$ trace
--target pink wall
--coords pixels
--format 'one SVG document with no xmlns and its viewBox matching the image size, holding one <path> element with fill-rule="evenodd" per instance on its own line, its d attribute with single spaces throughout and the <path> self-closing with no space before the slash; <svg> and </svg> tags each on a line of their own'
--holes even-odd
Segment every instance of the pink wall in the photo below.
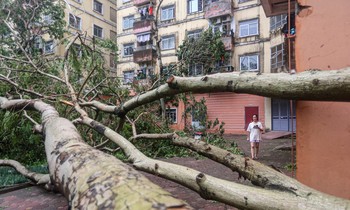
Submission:
<svg viewBox="0 0 350 210">
<path fill-rule="evenodd" d="M 226 134 L 244 134 L 246 133 L 244 128 L 245 124 L 245 106 L 259 106 L 259 120 L 264 124 L 265 120 L 264 105 L 264 99 L 263 97 L 245 94 L 223 93 L 211 93 L 209 94 L 196 94 L 196 99 L 199 100 L 203 97 L 206 99 L 207 110 L 208 114 L 208 120 L 214 121 L 217 117 L 221 123 L 221 121 L 225 122 L 225 126 L 224 126 Z M 177 121 L 182 125 L 173 125 L 173 129 L 182 129 L 184 121 L 183 118 L 181 121 Z M 178 108 L 178 116 L 182 115 L 184 109 L 182 103 Z"/>
<path fill-rule="evenodd" d="M 330 194 L 350 199 L 350 133 L 350 103 L 330 102 L 317 102 L 297 101 L 297 179 L 305 184 Z M 301 11 L 296 19 L 296 63 L 298 72 L 310 69 L 319 69 L 324 70 L 344 68 L 350 66 L 350 0 L 344 0 L 323 1 L 315 0 L 297 0 L 302 5 L 310 7 Z"/>
</svg>

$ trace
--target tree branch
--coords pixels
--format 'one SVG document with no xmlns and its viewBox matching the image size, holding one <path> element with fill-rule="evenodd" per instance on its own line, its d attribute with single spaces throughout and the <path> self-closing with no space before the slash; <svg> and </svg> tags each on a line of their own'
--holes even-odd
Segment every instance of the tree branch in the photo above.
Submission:
<svg viewBox="0 0 350 210">
<path fill-rule="evenodd" d="M 350 68 L 346 68 L 341 70 L 333 70 L 325 71 L 311 70 L 291 75 L 284 73 L 271 73 L 258 75 L 250 72 L 242 73 L 220 73 L 212 75 L 208 75 L 201 77 L 181 77 L 173 76 L 168 79 L 167 84 L 162 85 L 157 88 L 140 95 L 136 96 L 119 106 L 110 106 L 97 102 L 92 102 L 81 104 L 84 106 L 93 106 L 101 110 L 109 113 L 113 113 L 121 117 L 131 110 L 135 108 L 165 97 L 187 92 L 198 93 L 225 92 L 244 93 L 257 95 L 274 98 L 300 100 L 323 101 L 350 101 Z"/>
<path fill-rule="evenodd" d="M 82 117 L 80 122 L 91 127 L 117 144 L 124 152 L 135 168 L 163 177 L 181 184 L 197 192 L 206 199 L 210 199 L 219 201 L 239 208 L 250 209 L 287 209 L 314 208 L 315 203 L 319 204 L 322 208 L 339 208 L 344 209 L 350 206 L 350 201 L 321 193 L 313 190 L 307 195 L 296 195 L 290 191 L 282 190 L 278 191 L 274 190 L 270 190 L 247 186 L 227 181 L 210 176 L 189 168 L 149 158 L 139 151 L 136 147 L 123 137 L 109 128 L 87 117 Z"/>
<path fill-rule="evenodd" d="M 0 166 L 8 166 L 12 167 L 18 172 L 30 180 L 34 183 L 38 185 L 42 184 L 46 184 L 50 183 L 50 179 L 49 174 L 43 174 L 32 172 L 27 169 L 21 164 L 18 162 L 14 160 L 0 160 Z"/>
</svg>

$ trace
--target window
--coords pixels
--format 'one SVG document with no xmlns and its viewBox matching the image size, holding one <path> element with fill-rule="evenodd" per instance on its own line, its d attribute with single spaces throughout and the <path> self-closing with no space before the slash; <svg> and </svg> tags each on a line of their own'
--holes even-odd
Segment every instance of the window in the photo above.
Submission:
<svg viewBox="0 0 350 210">
<path fill-rule="evenodd" d="M 69 26 L 71 26 L 72 27 L 80 30 L 81 28 L 81 18 L 73 15 L 71 14 L 69 14 Z"/>
<path fill-rule="evenodd" d="M 270 31 L 277 30 L 275 29 L 282 28 L 287 22 L 287 15 L 285 14 L 281 14 L 283 15 L 277 15 L 270 18 Z"/>
<path fill-rule="evenodd" d="M 188 36 L 188 39 L 196 40 L 200 37 L 202 30 L 197 30 L 193 31 L 190 31 L 187 36 Z"/>
<path fill-rule="evenodd" d="M 246 56 L 241 56 L 240 59 L 240 70 L 243 71 L 255 71 L 259 70 L 259 55 L 250 55 Z"/>
<path fill-rule="evenodd" d="M 282 44 L 276 46 L 271 48 L 271 70 L 276 70 L 280 67 L 285 65 L 285 58 L 284 45 Z"/>
<path fill-rule="evenodd" d="M 127 29 L 133 28 L 134 18 L 133 14 L 132 16 L 128 16 L 123 18 L 123 28 L 124 30 Z"/>
<path fill-rule="evenodd" d="M 134 45 L 133 43 L 128 43 L 130 44 L 124 44 L 123 47 L 123 55 L 125 56 L 129 56 L 133 55 Z"/>
<path fill-rule="evenodd" d="M 132 1 L 130 0 L 122 0 L 123 3 L 126 3 Z"/>
<path fill-rule="evenodd" d="M 78 3 L 82 3 L 82 0 L 73 0 Z"/>
<path fill-rule="evenodd" d="M 34 48 L 37 49 L 42 49 L 42 46 L 43 42 L 42 44 L 43 41 L 41 37 L 40 36 L 36 36 L 34 39 Z"/>
<path fill-rule="evenodd" d="M 239 22 L 239 36 L 242 37 L 256 35 L 260 34 L 258 32 L 258 19 L 254 19 L 252 20 L 243 21 Z"/>
<path fill-rule="evenodd" d="M 116 42 L 117 40 L 117 33 L 114 31 L 110 30 L 110 38 L 111 40 Z"/>
<path fill-rule="evenodd" d="M 116 64 L 115 59 L 116 61 L 116 56 L 114 54 L 110 54 L 110 67 L 112 68 L 116 68 Z"/>
<path fill-rule="evenodd" d="M 244 3 L 252 0 L 239 0 L 238 4 L 239 3 Z"/>
<path fill-rule="evenodd" d="M 201 64 L 193 64 L 189 66 L 188 75 L 191 76 L 196 76 L 203 75 L 203 65 Z"/>
<path fill-rule="evenodd" d="M 227 16 L 225 16 L 213 18 L 210 20 L 212 27 L 214 33 L 219 33 L 224 36 L 229 36 L 231 32 L 231 18 L 228 14 Z"/>
<path fill-rule="evenodd" d="M 103 7 L 102 3 L 96 0 L 94 0 L 93 3 L 93 9 L 94 11 L 102 14 L 103 12 Z"/>
<path fill-rule="evenodd" d="M 175 36 L 173 35 L 171 36 L 170 36 L 162 38 L 162 50 L 174 49 L 175 47 Z"/>
<path fill-rule="evenodd" d="M 203 0 L 187 0 L 187 4 L 188 14 L 198 12 L 203 11 Z"/>
<path fill-rule="evenodd" d="M 170 122 L 174 124 L 177 123 L 177 109 L 175 108 L 169 108 L 171 109 L 166 109 L 166 117 Z"/>
<path fill-rule="evenodd" d="M 124 72 L 123 73 L 123 84 L 129 84 L 133 82 L 134 78 L 134 71 L 126 71 Z"/>
<path fill-rule="evenodd" d="M 94 25 L 93 31 L 93 35 L 97 37 L 102 38 L 103 36 L 103 29 L 100 27 L 96 25 Z"/>
<path fill-rule="evenodd" d="M 172 6 L 165 7 L 161 9 L 161 20 L 169 20 L 174 19 L 175 13 L 174 14 L 175 9 L 173 4 Z"/>
<path fill-rule="evenodd" d="M 45 46 L 44 50 L 45 54 L 49 54 L 54 52 L 54 41 L 53 40 L 45 42 Z"/>
<path fill-rule="evenodd" d="M 110 7 L 110 20 L 115 23 L 117 22 L 117 12 L 114 8 Z"/>
</svg>

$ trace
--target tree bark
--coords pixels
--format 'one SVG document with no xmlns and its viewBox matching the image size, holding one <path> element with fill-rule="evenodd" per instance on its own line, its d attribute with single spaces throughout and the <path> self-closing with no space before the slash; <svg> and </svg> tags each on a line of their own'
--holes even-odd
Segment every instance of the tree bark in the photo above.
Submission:
<svg viewBox="0 0 350 210">
<path fill-rule="evenodd" d="M 81 123 L 88 125 L 114 142 L 122 149 L 130 161 L 136 169 L 148 172 L 176 182 L 189 188 L 199 193 L 204 198 L 214 200 L 243 209 L 331 209 L 345 209 L 350 208 L 350 201 L 321 193 L 322 192 L 311 191 L 307 194 L 295 194 L 291 189 L 279 188 L 265 189 L 243 185 L 216 178 L 202 173 L 193 169 L 182 166 L 148 158 L 142 153 L 132 144 L 119 134 L 107 127 L 87 117 L 81 117 Z"/>
<path fill-rule="evenodd" d="M 240 73 L 236 72 L 230 73 L 220 73 L 212 75 L 208 75 L 201 77 L 181 77 L 173 76 L 168 79 L 167 83 L 157 88 L 140 95 L 134 97 L 120 106 L 103 106 L 103 111 L 123 116 L 128 112 L 133 109 L 140 106 L 165 97 L 187 92 L 197 93 L 226 92 L 243 93 L 263 96 L 265 97 L 286 99 L 299 100 L 324 101 L 350 101 L 350 67 L 340 70 L 321 71 L 315 70 L 311 70 L 295 74 L 280 73 L 258 74 L 250 72 Z M 90 106 L 101 105 L 101 103 L 94 102 L 90 103 L 81 103 L 85 106 Z"/>
<path fill-rule="evenodd" d="M 40 101 L 26 100 L 8 100 L 0 96 L 0 108 L 10 110 L 30 109 L 40 111 L 42 116 L 43 131 L 45 138 L 45 148 L 49 169 L 52 184 L 69 200 L 70 204 L 73 209 L 167 209 L 175 208 L 182 209 L 191 209 L 186 203 L 171 196 L 172 195 L 151 182 L 142 175 L 112 156 L 96 150 L 84 143 L 81 137 L 73 124 L 68 120 L 64 118 L 60 118 L 57 111 L 51 106 Z"/>
</svg>

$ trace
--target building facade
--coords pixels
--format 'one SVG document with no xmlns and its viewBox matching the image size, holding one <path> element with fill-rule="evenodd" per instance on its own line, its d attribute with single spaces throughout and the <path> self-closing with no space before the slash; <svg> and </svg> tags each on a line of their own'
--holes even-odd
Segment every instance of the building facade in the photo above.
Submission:
<svg viewBox="0 0 350 210">
<path fill-rule="evenodd" d="M 253 73 L 261 72 L 266 73 L 286 71 L 286 60 L 284 44 L 285 40 L 282 29 L 286 22 L 286 15 L 281 15 L 271 18 L 267 18 L 259 0 L 210 0 L 206 1 L 200 0 L 189 0 L 183 1 L 163 0 L 160 6 L 159 1 L 139 0 L 117 0 L 117 6 L 117 34 L 117 39 L 120 51 L 117 69 L 118 75 L 123 78 L 125 84 L 129 83 L 136 78 L 143 79 L 154 73 L 161 73 L 157 63 L 156 42 L 153 38 L 156 32 L 160 38 L 161 56 L 163 66 L 167 66 L 177 62 L 176 50 L 186 37 L 196 37 L 203 31 L 211 27 L 213 31 L 220 31 L 225 48 L 229 55 L 229 61 L 219 68 L 221 72 L 230 72 L 237 71 Z M 213 120 L 217 118 L 225 123 L 226 133 L 244 133 L 246 126 L 250 121 L 253 114 L 258 114 L 265 127 L 271 130 L 291 130 L 290 104 L 286 101 L 244 94 L 223 93 L 195 95 L 198 98 L 205 97 L 208 109 L 208 119 Z M 183 106 L 169 108 L 167 113 L 174 123 L 174 128 L 179 129 L 184 128 Z M 202 66 L 195 66 L 190 68 L 194 76 L 200 76 L 203 71 Z"/>
<path fill-rule="evenodd" d="M 297 101 L 296 111 L 298 128 L 296 133 L 297 165 L 297 179 L 301 182 L 309 186 L 326 193 L 348 199 L 350 199 L 350 169 L 347 167 L 350 163 L 348 156 L 348 149 L 350 146 L 350 123 L 347 118 L 350 112 L 350 104 L 345 102 L 323 102 Z M 350 40 L 348 36 L 350 33 L 350 28 L 345 26 L 349 25 L 350 21 L 348 10 L 350 6 L 350 2 L 346 0 L 327 1 L 307 0 L 291 0 L 290 13 L 292 15 L 297 11 L 295 18 L 296 34 L 295 47 L 290 48 L 295 52 L 296 68 L 297 73 L 310 69 L 326 70 L 347 68 L 350 67 L 349 57 L 350 53 Z M 271 0 L 262 0 L 265 11 L 268 16 L 272 16 L 278 14 L 283 14 L 288 12 L 288 0 L 277 1 Z"/>
<path fill-rule="evenodd" d="M 68 4 L 65 10 L 67 25 L 69 30 L 68 39 L 73 37 L 76 31 L 85 34 L 89 41 L 93 36 L 97 39 L 110 39 L 118 43 L 119 52 L 104 52 L 106 67 L 116 74 L 126 85 L 135 82 L 146 86 L 150 77 L 161 73 L 159 66 L 159 52 L 161 56 L 162 65 L 166 67 L 177 62 L 176 52 L 178 48 L 187 37 L 195 38 L 199 36 L 201 32 L 210 28 L 215 32 L 219 32 L 229 57 L 228 61 L 218 67 L 218 72 L 244 72 L 255 74 L 259 72 L 270 73 L 285 71 L 287 62 L 285 38 L 283 31 L 286 21 L 286 15 L 281 14 L 270 18 L 266 17 L 260 0 L 188 0 L 184 1 L 168 0 L 159 1 L 151 0 L 95 0 L 91 1 L 81 0 L 67 0 Z M 288 101 L 244 94 L 223 93 L 195 95 L 198 99 L 205 97 L 208 107 L 208 120 L 213 120 L 217 118 L 225 123 L 226 133 L 243 133 L 253 114 L 258 114 L 260 119 L 268 130 L 290 130 L 295 127 L 295 116 L 291 116 L 291 105 Z M 184 108 L 182 104 L 167 109 L 167 115 L 174 122 L 173 127 L 177 129 L 185 128 L 183 116 Z M 65 46 L 58 41 L 46 38 L 42 46 L 45 54 L 52 54 L 63 55 Z M 190 70 L 193 76 L 201 76 L 203 72 L 203 66 L 193 65 Z M 158 46 L 161 49 L 157 52 L 157 40 L 161 40 Z M 114 61 L 118 55 L 118 64 Z M 291 118 L 294 122 L 292 127 Z"/>
</svg>

